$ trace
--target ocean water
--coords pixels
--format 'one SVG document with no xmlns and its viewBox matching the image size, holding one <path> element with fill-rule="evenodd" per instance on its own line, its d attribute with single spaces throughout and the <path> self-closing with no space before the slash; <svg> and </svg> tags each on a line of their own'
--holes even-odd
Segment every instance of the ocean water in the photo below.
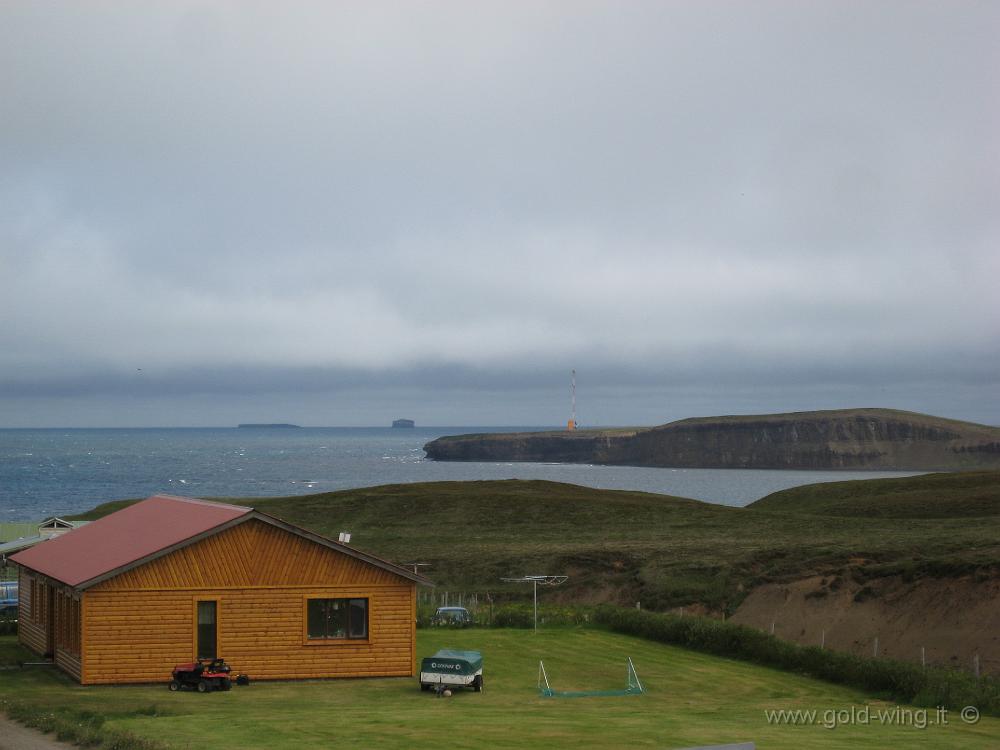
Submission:
<svg viewBox="0 0 1000 750">
<path fill-rule="evenodd" d="M 448 434 L 546 429 L 539 427 L 486 427 L 386 428 L 217 429 L 32 429 L 0 430 L 0 521 L 35 520 L 51 515 L 79 513 L 105 501 L 164 493 L 202 497 L 256 497 L 293 495 L 384 484 L 449 480 L 542 479 L 610 489 L 629 489 L 687 497 L 740 507 L 777 490 L 814 482 L 910 475 L 902 472 L 858 472 L 680 469 L 537 463 L 439 462 L 425 460 L 422 446 L 431 439 Z"/>
</svg>

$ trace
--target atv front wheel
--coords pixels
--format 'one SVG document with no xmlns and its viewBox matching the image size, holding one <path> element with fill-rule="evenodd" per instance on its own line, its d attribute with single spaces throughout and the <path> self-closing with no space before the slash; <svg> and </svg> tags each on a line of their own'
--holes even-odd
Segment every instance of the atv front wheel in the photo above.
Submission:
<svg viewBox="0 0 1000 750">
<path fill-rule="evenodd" d="M 220 683 L 221 690 L 225 691 L 229 691 L 232 687 L 232 681 L 228 678 L 223 678 Z"/>
</svg>

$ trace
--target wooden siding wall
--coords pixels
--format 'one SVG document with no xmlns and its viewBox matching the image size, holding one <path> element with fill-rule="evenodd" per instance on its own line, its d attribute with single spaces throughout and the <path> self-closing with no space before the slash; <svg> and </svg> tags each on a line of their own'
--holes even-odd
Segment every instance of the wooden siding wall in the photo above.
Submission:
<svg viewBox="0 0 1000 750">
<path fill-rule="evenodd" d="M 22 568 L 19 571 L 19 607 L 18 626 L 19 642 L 40 655 L 47 655 L 51 649 L 55 664 L 77 679 L 82 678 L 81 657 L 82 604 L 78 595 L 68 588 L 47 581 Z"/>
<path fill-rule="evenodd" d="M 29 572 L 23 568 L 19 568 L 19 588 L 18 635 L 20 643 L 40 655 L 45 654 L 47 647 L 47 623 L 43 616 L 44 606 L 46 599 L 43 589 L 44 585 Z"/>
<path fill-rule="evenodd" d="M 238 672 L 247 673 L 253 679 L 273 679 L 364 676 L 412 676 L 415 657 L 415 584 L 407 579 L 254 519 L 103 582 L 84 593 L 84 684 L 167 681 L 173 665 L 195 659 L 195 603 L 199 600 L 218 601 L 218 653 Z M 369 599 L 369 640 L 309 641 L 305 636 L 305 599 L 313 597 L 332 598 L 365 597 Z"/>
<path fill-rule="evenodd" d="M 78 680 L 82 677 L 82 667 L 80 655 L 81 633 L 81 601 L 68 590 L 57 590 L 55 594 L 55 609 L 53 621 L 54 633 L 54 660 L 57 665 Z"/>
</svg>

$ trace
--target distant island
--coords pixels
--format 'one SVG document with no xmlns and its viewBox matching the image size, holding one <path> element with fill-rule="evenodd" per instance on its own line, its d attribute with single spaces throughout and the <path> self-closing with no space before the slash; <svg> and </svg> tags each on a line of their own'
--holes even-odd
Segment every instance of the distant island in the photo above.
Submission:
<svg viewBox="0 0 1000 750">
<path fill-rule="evenodd" d="M 521 433 L 497 433 L 447 436 L 431 441 L 423 447 L 429 459 L 448 461 L 513 461 L 583 463 L 682 468 L 717 468 L 815 470 L 832 469 L 926 471 L 1000 469 L 1000 428 L 893 409 L 863 408 L 765 415 L 724 416 L 685 419 L 655 427 Z"/>
<path fill-rule="evenodd" d="M 414 420 L 408 419 L 397 419 L 393 421 L 392 426 L 394 428 L 414 428 L 415 424 Z"/>
<path fill-rule="evenodd" d="M 248 423 L 244 424 L 239 424 L 237 428 L 248 429 L 301 429 L 301 426 L 293 424 L 283 423 Z"/>
</svg>

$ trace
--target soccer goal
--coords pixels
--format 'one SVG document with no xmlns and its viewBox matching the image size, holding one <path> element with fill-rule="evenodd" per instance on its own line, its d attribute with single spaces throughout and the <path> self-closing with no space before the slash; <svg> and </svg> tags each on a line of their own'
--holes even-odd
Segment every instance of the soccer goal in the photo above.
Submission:
<svg viewBox="0 0 1000 750">
<path fill-rule="evenodd" d="M 539 662 L 537 685 L 541 697 L 560 697 L 564 698 L 585 697 L 604 697 L 634 695 L 642 695 L 645 690 L 636 672 L 632 660 L 628 656 L 627 663 L 626 687 L 622 689 L 575 691 L 557 691 L 552 688 L 543 661 Z"/>
</svg>

